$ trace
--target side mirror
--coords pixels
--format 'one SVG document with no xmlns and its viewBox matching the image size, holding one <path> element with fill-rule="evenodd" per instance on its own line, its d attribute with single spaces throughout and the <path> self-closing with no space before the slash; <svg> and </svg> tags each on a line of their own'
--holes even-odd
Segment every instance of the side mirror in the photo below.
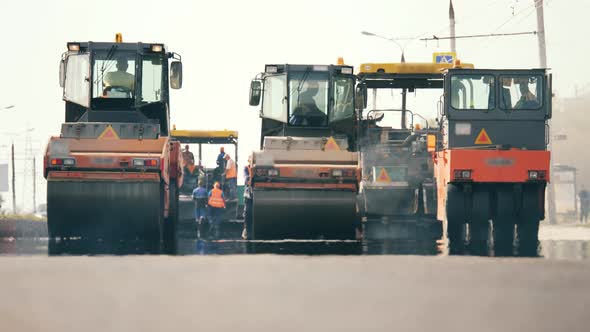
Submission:
<svg viewBox="0 0 590 332">
<path fill-rule="evenodd" d="M 172 63 L 171 61 L 170 72 L 170 85 L 172 89 L 180 89 L 182 86 L 182 62 L 178 61 L 173 61 Z"/>
<path fill-rule="evenodd" d="M 260 102 L 262 90 L 262 85 L 261 81 L 257 80 L 252 80 L 254 81 L 251 81 L 249 97 L 249 105 L 252 106 L 258 106 Z"/>
<path fill-rule="evenodd" d="M 62 59 L 60 62 L 59 75 L 59 84 L 62 89 L 65 85 L 66 73 L 66 64 L 65 59 Z"/>
<path fill-rule="evenodd" d="M 367 106 L 367 88 L 365 84 L 360 84 L 356 86 L 355 101 L 355 105 L 356 109 L 365 109 Z"/>
<path fill-rule="evenodd" d="M 430 152 L 435 152 L 436 148 L 436 135 L 429 134 L 428 136 L 427 134 L 427 151 Z"/>
</svg>

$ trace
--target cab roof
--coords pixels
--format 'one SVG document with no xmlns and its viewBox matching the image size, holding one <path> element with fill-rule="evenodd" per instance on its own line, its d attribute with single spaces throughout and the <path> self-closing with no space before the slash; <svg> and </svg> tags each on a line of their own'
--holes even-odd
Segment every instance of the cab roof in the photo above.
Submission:
<svg viewBox="0 0 590 332">
<path fill-rule="evenodd" d="M 366 84 L 367 88 L 394 88 L 399 89 L 403 88 L 412 89 L 416 89 L 443 88 L 443 73 L 447 70 L 455 66 L 451 64 L 431 63 L 419 63 L 405 62 L 403 63 L 364 63 L 360 65 L 358 77 Z M 464 63 L 460 66 L 466 69 L 474 69 L 473 64 Z"/>
<path fill-rule="evenodd" d="M 223 144 L 227 143 L 236 144 L 238 137 L 238 131 L 226 130 L 180 130 L 173 129 L 171 132 L 171 137 L 182 143 L 191 143 L 214 144 Z"/>
</svg>

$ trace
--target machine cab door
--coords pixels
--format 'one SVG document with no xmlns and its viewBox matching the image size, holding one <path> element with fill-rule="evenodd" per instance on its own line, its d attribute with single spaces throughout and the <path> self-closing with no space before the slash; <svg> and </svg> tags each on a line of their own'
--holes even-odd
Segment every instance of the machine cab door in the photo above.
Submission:
<svg viewBox="0 0 590 332">
<path fill-rule="evenodd" d="M 332 85 L 332 95 L 330 100 L 331 110 L 329 113 L 331 127 L 337 132 L 343 133 L 349 136 L 353 135 L 355 123 L 355 78 L 351 75 L 343 75 L 338 73 L 333 76 Z"/>
</svg>

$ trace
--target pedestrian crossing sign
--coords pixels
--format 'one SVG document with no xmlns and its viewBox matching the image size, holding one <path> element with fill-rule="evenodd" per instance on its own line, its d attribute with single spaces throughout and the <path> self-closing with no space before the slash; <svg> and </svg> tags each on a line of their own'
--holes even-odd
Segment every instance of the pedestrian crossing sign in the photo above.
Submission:
<svg viewBox="0 0 590 332">
<path fill-rule="evenodd" d="M 391 182 L 391 179 L 389 175 L 385 169 L 386 168 L 381 168 L 381 170 L 378 177 L 377 178 L 377 182 L 384 182 L 388 183 Z"/>
<path fill-rule="evenodd" d="M 440 64 L 453 64 L 455 61 L 456 57 L 456 53 L 454 52 L 436 52 L 438 53 L 433 53 L 433 63 Z"/>
</svg>

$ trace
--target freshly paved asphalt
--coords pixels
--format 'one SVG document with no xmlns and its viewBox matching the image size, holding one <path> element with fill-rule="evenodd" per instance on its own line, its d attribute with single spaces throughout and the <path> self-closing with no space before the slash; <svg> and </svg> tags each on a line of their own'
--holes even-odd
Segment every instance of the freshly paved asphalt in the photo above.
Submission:
<svg viewBox="0 0 590 332">
<path fill-rule="evenodd" d="M 590 331 L 590 261 L 577 261 L 524 258 L 389 256 L 328 256 L 230 255 L 226 256 L 171 256 L 21 257 L 4 257 L 0 259 L 0 324 L 2 331 L 331 331 L 454 331 Z"/>
</svg>

